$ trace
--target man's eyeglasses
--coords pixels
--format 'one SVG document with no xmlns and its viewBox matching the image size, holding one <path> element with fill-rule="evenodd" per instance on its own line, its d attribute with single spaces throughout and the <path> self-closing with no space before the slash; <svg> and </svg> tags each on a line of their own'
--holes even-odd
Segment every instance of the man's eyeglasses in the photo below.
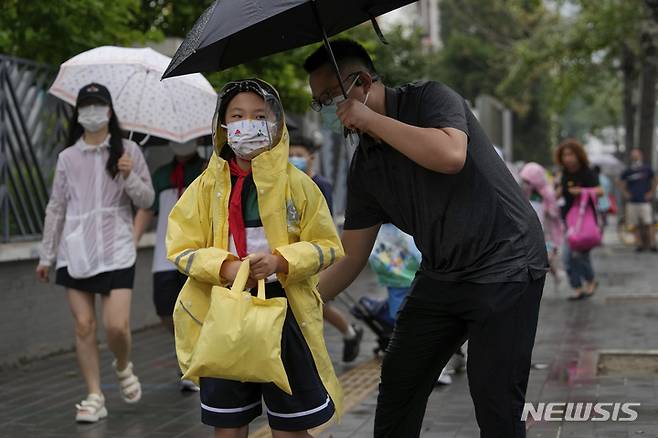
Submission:
<svg viewBox="0 0 658 438">
<path fill-rule="evenodd" d="M 329 106 L 333 104 L 335 97 L 332 96 L 329 90 L 323 93 L 318 99 L 312 99 L 310 105 L 313 110 L 317 112 L 321 111 L 323 106 Z M 357 71 L 350 74 L 346 76 L 343 82 L 347 82 L 350 78 L 355 77 L 354 82 L 345 92 L 349 93 L 361 72 Z M 342 94 L 338 96 L 342 96 Z M 336 87 L 332 88 L 335 89 Z"/>
</svg>

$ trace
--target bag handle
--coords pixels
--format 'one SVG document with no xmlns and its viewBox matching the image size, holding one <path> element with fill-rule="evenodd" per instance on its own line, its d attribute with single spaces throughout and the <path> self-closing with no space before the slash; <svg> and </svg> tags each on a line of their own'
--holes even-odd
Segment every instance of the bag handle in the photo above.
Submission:
<svg viewBox="0 0 658 438">
<path fill-rule="evenodd" d="M 243 260 L 233 283 L 231 287 L 231 293 L 240 293 L 245 290 L 246 284 L 249 278 L 249 273 L 250 263 L 248 259 Z M 264 279 L 258 280 L 258 298 L 265 300 L 265 283 Z"/>
</svg>

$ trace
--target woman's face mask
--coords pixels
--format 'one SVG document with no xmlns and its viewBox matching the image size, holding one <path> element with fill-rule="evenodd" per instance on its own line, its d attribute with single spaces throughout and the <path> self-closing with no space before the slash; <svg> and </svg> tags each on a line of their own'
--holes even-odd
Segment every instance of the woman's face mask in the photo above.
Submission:
<svg viewBox="0 0 658 438">
<path fill-rule="evenodd" d="M 78 109 L 78 121 L 87 132 L 93 133 L 99 131 L 109 124 L 109 106 L 105 105 L 88 105 Z"/>
<path fill-rule="evenodd" d="M 236 156 L 244 160 L 250 160 L 265 151 L 272 148 L 271 132 L 275 129 L 275 124 L 266 120 L 256 120 L 246 119 L 228 123 L 227 125 L 222 125 L 227 131 L 227 141 Z"/>
</svg>

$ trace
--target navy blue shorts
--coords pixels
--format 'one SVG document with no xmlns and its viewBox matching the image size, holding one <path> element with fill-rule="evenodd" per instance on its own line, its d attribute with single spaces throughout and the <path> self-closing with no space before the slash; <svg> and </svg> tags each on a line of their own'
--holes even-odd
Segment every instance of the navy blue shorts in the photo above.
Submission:
<svg viewBox="0 0 658 438">
<path fill-rule="evenodd" d="M 172 317 L 174 308 L 178 296 L 188 277 L 176 270 L 162 271 L 153 273 L 153 299 L 157 315 L 161 317 Z"/>
<path fill-rule="evenodd" d="M 247 425 L 263 413 L 262 399 L 264 401 L 270 427 L 275 430 L 288 431 L 299 431 L 311 429 L 329 421 L 335 412 L 335 407 L 324 386 L 317 371 L 310 351 L 289 306 L 284 324 L 282 338 L 282 359 L 292 390 L 292 396 L 287 394 L 272 383 L 245 383 L 226 379 L 200 378 L 201 417 L 203 423 L 218 428 L 237 428 Z M 267 284 L 266 294 L 268 298 L 286 295 L 279 282 Z"/>
</svg>

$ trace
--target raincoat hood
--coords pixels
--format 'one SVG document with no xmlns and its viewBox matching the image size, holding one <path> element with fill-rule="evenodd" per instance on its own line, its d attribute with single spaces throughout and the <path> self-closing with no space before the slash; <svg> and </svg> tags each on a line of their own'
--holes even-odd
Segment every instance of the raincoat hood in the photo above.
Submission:
<svg viewBox="0 0 658 438">
<path fill-rule="evenodd" d="M 261 160 L 270 164 L 281 156 L 285 156 L 285 162 L 288 158 L 289 137 L 286 125 L 285 116 L 278 92 L 272 85 L 259 79 L 246 79 L 227 83 L 219 94 L 213 120 L 213 141 L 215 154 L 221 158 L 221 154 L 228 145 L 227 138 L 227 130 L 221 126 L 225 123 L 224 119 L 228 105 L 233 98 L 242 92 L 251 92 L 261 97 L 265 102 L 268 108 L 268 114 L 272 119 L 274 129 L 270 134 L 272 142 L 271 148 L 252 159 L 252 165 L 256 159 L 276 149 L 281 149 L 275 157 L 271 155 Z M 276 170 L 281 170 L 279 165 Z"/>
<path fill-rule="evenodd" d="M 540 194 L 544 190 L 548 183 L 546 176 L 546 171 L 544 167 L 534 162 L 529 163 L 525 164 L 520 173 L 520 177 L 530 185 L 534 189 Z"/>
<path fill-rule="evenodd" d="M 523 166 L 519 174 L 520 178 L 524 181 L 542 197 L 542 204 L 545 218 L 540 218 L 546 232 L 547 230 L 548 238 L 556 244 L 560 245 L 563 238 L 563 227 L 562 222 L 559 217 L 559 211 L 554 190 L 548 180 L 545 168 L 537 163 L 533 162 L 529 162 Z M 546 219 L 549 219 L 549 223 L 546 223 Z"/>
</svg>

